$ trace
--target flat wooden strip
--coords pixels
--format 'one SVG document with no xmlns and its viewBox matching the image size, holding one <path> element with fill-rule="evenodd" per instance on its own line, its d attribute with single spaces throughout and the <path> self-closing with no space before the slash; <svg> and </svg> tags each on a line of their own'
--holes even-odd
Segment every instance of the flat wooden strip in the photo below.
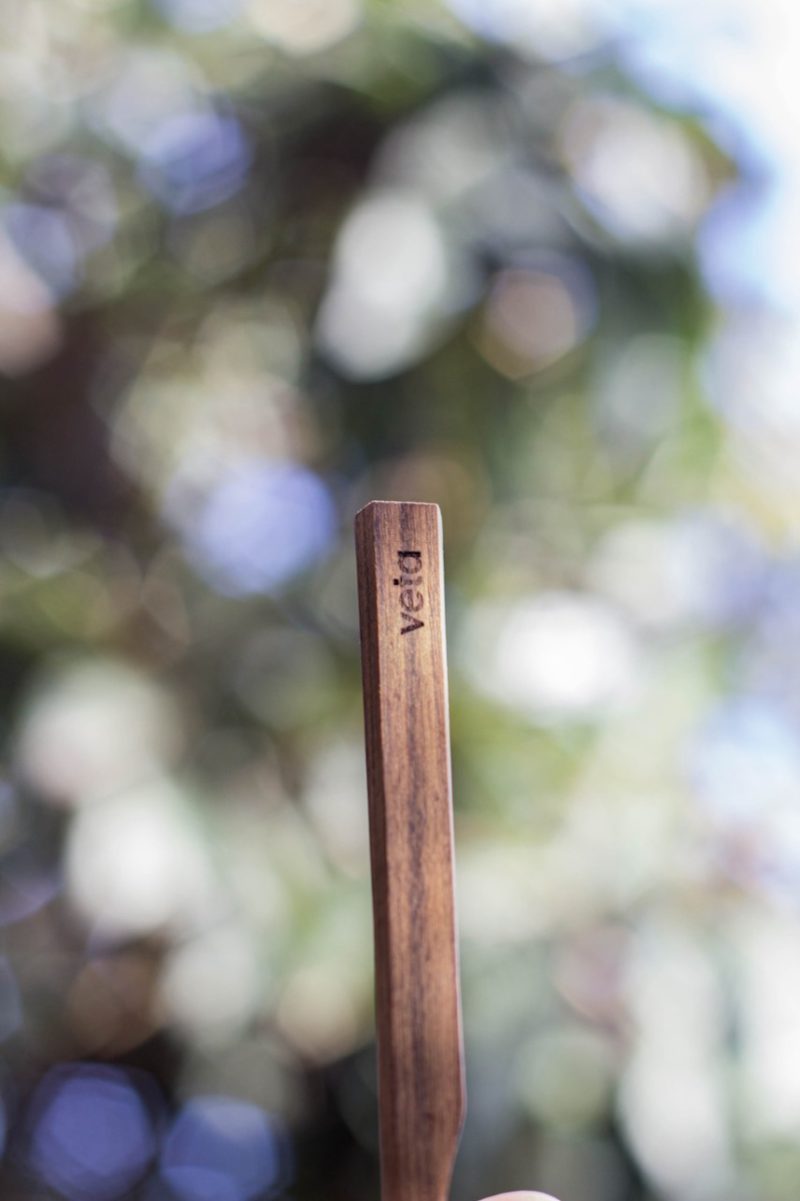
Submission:
<svg viewBox="0 0 800 1201">
<path fill-rule="evenodd" d="M 355 518 L 363 671 L 376 964 L 376 1017 L 378 1041 L 382 1201 L 446 1201 L 465 1108 L 461 1021 L 453 889 L 453 839 L 440 516 L 436 505 L 373 501 Z"/>
</svg>

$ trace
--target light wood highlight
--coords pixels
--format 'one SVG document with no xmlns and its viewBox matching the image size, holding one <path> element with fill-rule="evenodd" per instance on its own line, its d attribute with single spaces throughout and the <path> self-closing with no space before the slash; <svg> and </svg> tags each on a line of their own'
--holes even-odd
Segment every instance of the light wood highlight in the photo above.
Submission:
<svg viewBox="0 0 800 1201">
<path fill-rule="evenodd" d="M 435 504 L 374 501 L 355 517 L 369 802 L 375 948 L 382 1201 L 446 1201 L 465 1110 L 462 1039 L 453 884 L 453 840 L 440 512 Z"/>
</svg>

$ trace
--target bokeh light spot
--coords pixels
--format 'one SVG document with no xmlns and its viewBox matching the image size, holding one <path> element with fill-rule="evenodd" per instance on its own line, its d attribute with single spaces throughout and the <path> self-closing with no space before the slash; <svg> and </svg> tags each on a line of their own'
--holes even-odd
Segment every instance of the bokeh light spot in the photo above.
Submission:
<svg viewBox="0 0 800 1201">
<path fill-rule="evenodd" d="M 8 206 L 4 215 L 7 230 L 18 252 L 47 283 L 54 293 L 60 296 L 68 294 L 75 288 L 81 277 L 81 256 L 67 218 L 58 208 L 47 205 L 15 203 Z"/>
<path fill-rule="evenodd" d="M 154 1124 L 142 1097 L 129 1074 L 121 1069 L 95 1064 L 73 1064 L 52 1068 L 40 1082 L 33 1099 L 29 1115 L 31 1130 L 27 1158 L 29 1167 L 47 1184 L 73 1201 L 109 1201 L 122 1196 L 142 1177 L 156 1151 Z"/>
<path fill-rule="evenodd" d="M 614 27 L 609 7 L 590 0 L 448 0 L 448 5 L 457 16 L 484 38 L 508 44 L 520 53 L 553 61 L 561 61 L 592 51 L 606 34 L 608 26 Z"/>
<path fill-rule="evenodd" d="M 248 0 L 248 15 L 255 31 L 290 55 L 301 56 L 318 53 L 340 41 L 354 31 L 361 18 L 361 0 Z"/>
<path fill-rule="evenodd" d="M 180 929 L 210 911 L 216 894 L 205 847 L 200 840 L 185 795 L 168 779 L 157 779 L 123 792 L 120 796 L 81 810 L 70 828 L 65 856 L 69 894 L 80 912 L 95 923 L 98 932 L 112 936 L 139 934 L 169 926 Z"/>
<path fill-rule="evenodd" d="M 378 379 L 409 365 L 429 346 L 438 321 L 460 304 L 460 282 L 450 269 L 442 230 L 431 209 L 416 196 L 399 190 L 383 189 L 364 199 L 348 216 L 337 238 L 333 279 L 320 307 L 316 335 L 322 350 L 346 376 L 355 379 Z"/>
<path fill-rule="evenodd" d="M 175 1121 L 166 1138 L 161 1161 L 161 1174 L 180 1201 L 245 1201 L 268 1196 L 282 1183 L 285 1157 L 282 1134 L 271 1118 L 255 1105 L 223 1096 L 203 1096 L 190 1100 Z"/>
<path fill-rule="evenodd" d="M 44 676 L 37 684 L 23 712 L 21 726 L 16 739 L 16 760 L 26 780 L 48 799 L 58 804 L 79 805 L 107 798 L 150 775 L 174 757 L 180 744 L 179 718 L 171 701 L 151 682 L 125 664 L 96 658 Z"/>
<path fill-rule="evenodd" d="M 211 112 L 189 112 L 169 117 L 153 131 L 143 146 L 140 174 L 145 186 L 169 209 L 179 215 L 199 212 L 212 207 L 236 193 L 245 180 L 252 158 L 250 146 L 238 120 Z"/>
<path fill-rule="evenodd" d="M 242 0 L 155 0 L 156 5 L 163 15 L 175 28 L 191 34 L 204 34 L 229 25 L 235 18 L 242 6 Z"/>
<path fill-rule="evenodd" d="M 561 132 L 561 152 L 585 202 L 597 219 L 613 234 L 630 242 L 659 243 L 689 233 L 710 199 L 709 183 L 701 156 L 677 123 L 656 117 L 645 109 L 612 97 L 579 101 L 568 114 Z"/>
<path fill-rule="evenodd" d="M 639 646 L 628 623 L 608 604 L 588 595 L 553 592 L 520 602 L 511 608 L 489 604 L 476 609 L 468 626 L 472 649 L 468 667 L 479 689 L 539 721 L 601 718 L 619 706 L 631 702 L 639 685 L 642 668 Z"/>
<path fill-rule="evenodd" d="M 11 377 L 22 375 L 40 365 L 55 353 L 61 342 L 61 324 L 55 309 L 53 294 L 37 271 L 32 268 L 17 248 L 9 234 L 0 227 L 0 373 Z"/>
<path fill-rule="evenodd" d="M 329 550 L 335 529 L 335 516 L 332 498 L 321 479 L 303 466 L 286 462 L 253 461 L 237 466 L 222 476 L 198 502 L 181 480 L 175 480 L 167 499 L 167 511 L 182 535 L 188 555 L 199 571 L 218 591 L 231 596 L 273 591 L 321 558 Z"/>
<path fill-rule="evenodd" d="M 512 379 L 520 378 L 555 362 L 574 348 L 586 334 L 594 318 L 594 291 L 587 271 L 577 262 L 554 261 L 542 264 L 538 269 L 509 269 L 501 271 L 494 280 L 488 299 L 479 345 L 484 356 L 500 373 Z"/>
</svg>

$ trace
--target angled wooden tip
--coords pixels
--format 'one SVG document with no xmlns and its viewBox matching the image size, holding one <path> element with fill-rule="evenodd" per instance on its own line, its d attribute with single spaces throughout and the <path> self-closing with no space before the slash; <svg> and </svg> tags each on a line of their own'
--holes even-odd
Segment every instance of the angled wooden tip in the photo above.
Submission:
<svg viewBox="0 0 800 1201">
<path fill-rule="evenodd" d="M 441 519 L 438 506 L 425 503 L 373 501 L 360 510 L 355 521 L 367 757 L 376 970 L 376 1018 L 378 1047 L 382 1201 L 446 1201 L 465 1108 L 461 1022 L 453 885 L 453 846 L 448 707 L 444 630 Z"/>
</svg>

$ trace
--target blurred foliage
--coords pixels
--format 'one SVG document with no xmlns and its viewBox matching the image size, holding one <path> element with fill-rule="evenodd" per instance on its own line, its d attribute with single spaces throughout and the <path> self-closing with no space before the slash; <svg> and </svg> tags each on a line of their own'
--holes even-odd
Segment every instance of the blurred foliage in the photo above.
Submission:
<svg viewBox="0 0 800 1201">
<path fill-rule="evenodd" d="M 545 2 L 359 4 L 358 0 L 0 0 L 0 566 L 5 777 L 0 794 L 0 1020 L 4 1198 L 149 1201 L 370 1200 L 378 1196 L 370 908 L 352 516 L 372 496 L 438 501 L 445 525 L 460 922 L 470 1110 L 452 1195 L 462 1201 L 506 1188 L 543 1187 L 570 1201 L 795 1201 L 799 1124 L 800 697 L 796 355 L 800 293 L 785 230 L 794 219 L 796 60 L 774 5 Z"/>
</svg>

